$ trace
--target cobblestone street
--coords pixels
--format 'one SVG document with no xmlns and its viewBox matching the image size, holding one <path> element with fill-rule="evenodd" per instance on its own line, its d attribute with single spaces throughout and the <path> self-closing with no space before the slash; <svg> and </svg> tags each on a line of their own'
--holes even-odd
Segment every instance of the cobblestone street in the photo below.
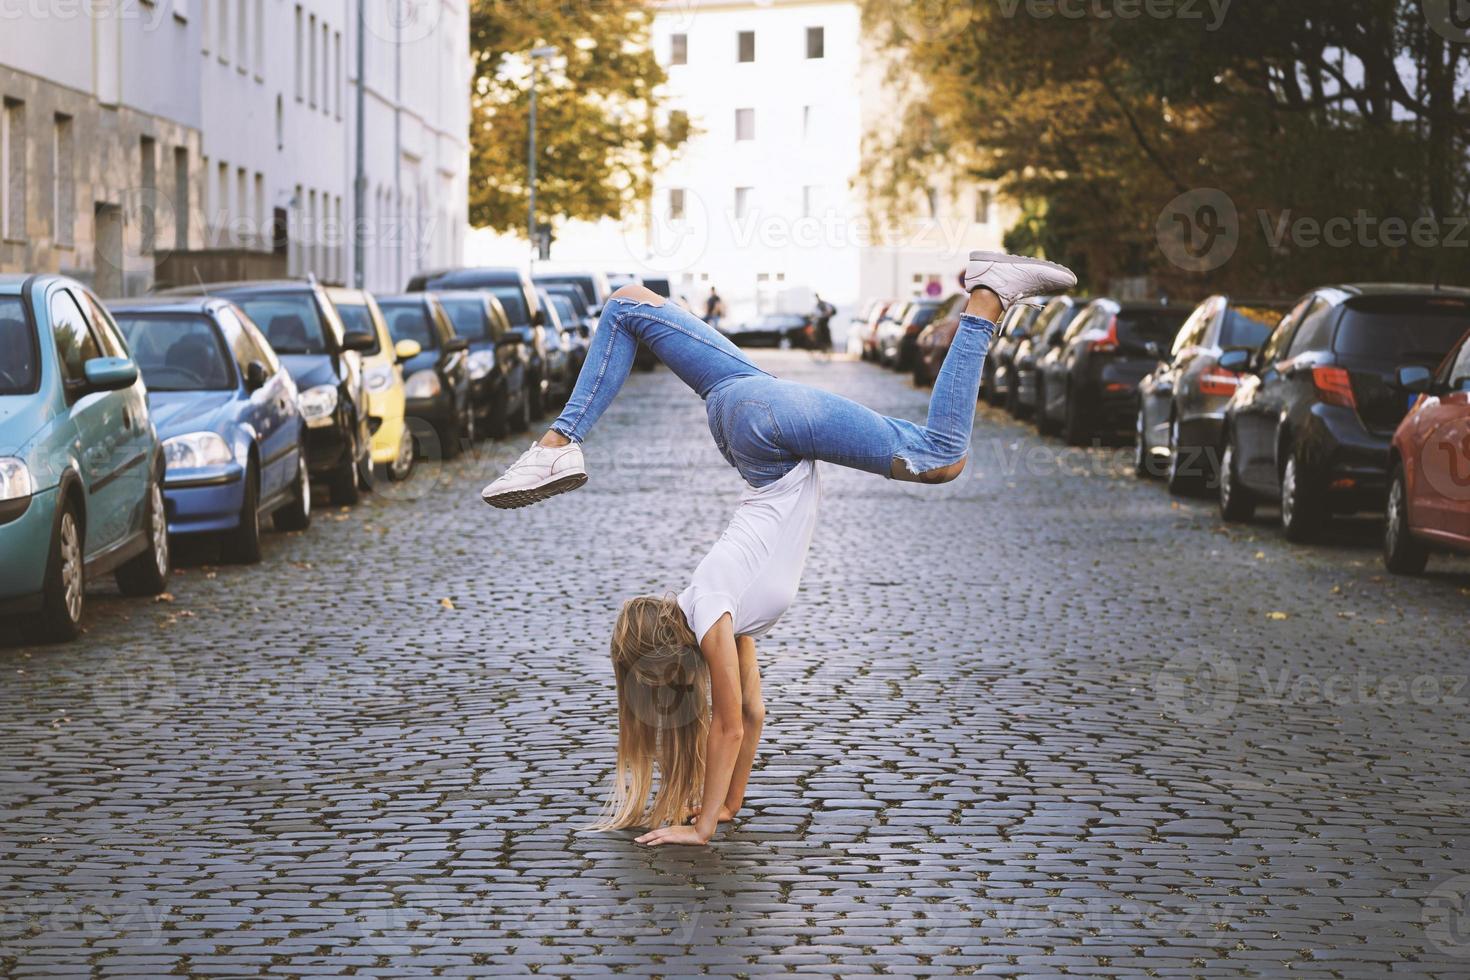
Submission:
<svg viewBox="0 0 1470 980">
<path fill-rule="evenodd" d="M 927 488 L 826 467 L 824 507 L 798 603 L 759 646 L 768 719 L 745 811 L 705 849 L 640 849 L 630 833 L 585 835 L 611 766 L 616 736 L 607 633 L 625 596 L 678 590 L 727 522 L 742 488 L 709 439 L 701 404 L 666 370 L 635 375 L 587 448 L 588 487 L 527 511 L 491 511 L 477 490 L 525 445 L 487 442 L 455 464 L 428 466 L 350 511 L 320 508 L 308 533 L 268 536 L 261 567 L 219 566 L 207 550 L 186 552 L 166 602 L 93 595 L 85 637 L 70 646 L 0 646 L 0 975 L 677 975 L 1352 976 L 1470 976 L 1470 561 L 1436 558 L 1424 579 L 1399 580 L 1382 571 L 1374 521 L 1352 522 L 1346 546 L 1289 546 L 1266 509 L 1252 526 L 1225 528 L 1209 500 L 1178 502 L 1130 476 L 1128 448 L 1065 451 L 991 409 L 981 409 L 971 468 L 954 484 Z M 775 374 L 839 391 L 886 413 L 922 420 L 928 393 L 868 364 L 777 351 L 756 355 Z"/>
</svg>

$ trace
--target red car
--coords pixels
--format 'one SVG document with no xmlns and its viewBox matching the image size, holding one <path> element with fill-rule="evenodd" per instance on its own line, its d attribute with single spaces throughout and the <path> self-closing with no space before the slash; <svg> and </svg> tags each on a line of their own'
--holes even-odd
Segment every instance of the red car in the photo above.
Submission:
<svg viewBox="0 0 1470 980">
<path fill-rule="evenodd" d="M 1470 552 L 1470 334 L 1466 334 L 1435 373 L 1421 367 L 1403 367 L 1398 371 L 1398 386 L 1418 398 L 1395 432 L 1391 453 L 1384 559 L 1387 568 L 1397 574 L 1418 574 L 1425 568 L 1431 549 Z"/>
</svg>

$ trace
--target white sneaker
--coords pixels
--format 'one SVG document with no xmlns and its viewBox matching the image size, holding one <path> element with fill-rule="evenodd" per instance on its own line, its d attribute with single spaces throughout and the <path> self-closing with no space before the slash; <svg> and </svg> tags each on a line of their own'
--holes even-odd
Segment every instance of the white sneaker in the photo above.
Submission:
<svg viewBox="0 0 1470 980">
<path fill-rule="evenodd" d="M 564 447 L 549 447 L 536 443 L 499 477 L 482 491 L 482 498 L 489 505 L 504 509 L 520 508 L 581 487 L 587 482 L 583 453 L 579 444 L 573 442 Z"/>
<path fill-rule="evenodd" d="M 1069 292 L 1077 285 L 1076 275 L 1064 266 L 1036 258 L 989 251 L 974 251 L 970 255 L 964 278 L 964 287 L 967 293 L 982 285 L 994 292 L 999 298 L 1003 309 L 1008 309 L 1014 304 L 1039 296 Z"/>
</svg>

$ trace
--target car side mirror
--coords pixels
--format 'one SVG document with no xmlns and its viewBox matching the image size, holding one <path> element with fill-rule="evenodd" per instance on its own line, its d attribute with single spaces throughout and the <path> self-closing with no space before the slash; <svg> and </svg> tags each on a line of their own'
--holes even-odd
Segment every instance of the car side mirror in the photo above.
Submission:
<svg viewBox="0 0 1470 980">
<path fill-rule="evenodd" d="M 110 357 L 100 357 L 87 360 L 83 366 L 84 375 L 88 388 L 93 391 L 114 391 L 130 387 L 138 380 L 139 374 L 136 364 L 128 358 Z"/>
<path fill-rule="evenodd" d="M 1433 372 L 1428 368 L 1416 365 L 1399 366 L 1396 372 L 1395 385 L 1402 390 L 1413 393 L 1422 394 L 1430 393 L 1434 387 L 1434 381 Z"/>
<path fill-rule="evenodd" d="M 422 347 L 417 341 L 410 339 L 404 339 L 398 341 L 395 345 L 394 351 L 396 357 L 399 362 L 404 362 L 418 356 L 422 351 Z"/>
<path fill-rule="evenodd" d="M 448 339 L 444 344 L 445 351 L 449 353 L 458 353 L 467 350 L 469 346 L 468 340 L 463 337 L 456 336 Z"/>
<path fill-rule="evenodd" d="M 342 346 L 343 350 L 361 352 L 370 351 L 376 344 L 376 336 L 372 332 L 362 331 L 349 331 L 343 335 Z"/>
<path fill-rule="evenodd" d="M 258 390 L 266 384 L 269 378 L 267 366 L 258 360 L 252 360 L 247 365 L 244 378 L 246 389 L 252 392 Z"/>
<path fill-rule="evenodd" d="M 1235 373 L 1249 373 L 1254 355 L 1249 349 L 1241 348 L 1232 348 L 1224 351 L 1220 356 L 1217 362 L 1218 366 L 1223 370 Z"/>
</svg>

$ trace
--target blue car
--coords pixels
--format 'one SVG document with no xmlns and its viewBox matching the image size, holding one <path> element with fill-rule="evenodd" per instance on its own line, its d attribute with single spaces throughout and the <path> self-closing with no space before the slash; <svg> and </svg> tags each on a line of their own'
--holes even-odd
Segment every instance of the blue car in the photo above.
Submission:
<svg viewBox="0 0 1470 980">
<path fill-rule="evenodd" d="M 111 308 L 147 386 L 149 409 L 163 446 L 166 467 L 164 489 L 170 535 L 219 534 L 225 560 L 253 564 L 261 559 L 261 519 L 273 516 L 277 529 L 298 531 L 309 526 L 311 501 L 306 430 L 294 382 L 256 326 L 234 303 L 224 298 L 178 298 L 116 301 Z"/>
</svg>

